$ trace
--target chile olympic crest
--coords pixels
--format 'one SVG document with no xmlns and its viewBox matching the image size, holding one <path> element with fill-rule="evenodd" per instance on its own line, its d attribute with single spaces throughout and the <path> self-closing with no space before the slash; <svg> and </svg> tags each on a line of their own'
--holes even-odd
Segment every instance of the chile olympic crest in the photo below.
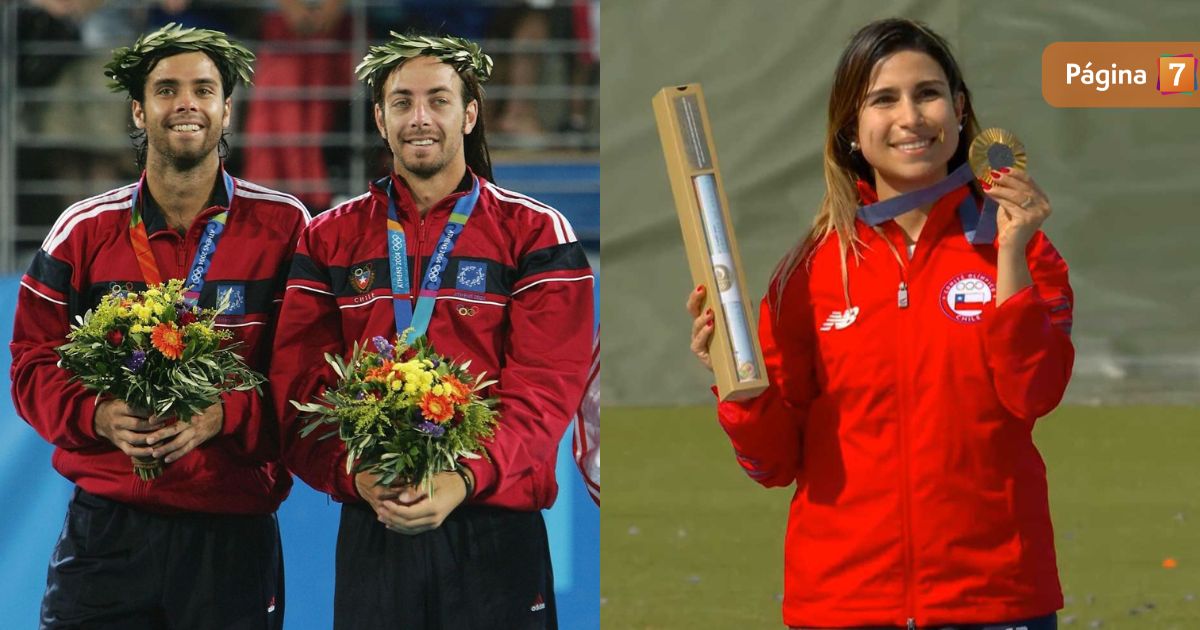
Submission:
<svg viewBox="0 0 1200 630">
<path fill-rule="evenodd" d="M 996 286 L 992 278 L 977 272 L 967 272 L 958 275 L 949 280 L 942 289 L 940 302 L 943 310 L 950 319 L 962 323 L 975 323 L 981 321 L 984 307 L 993 301 L 996 291 Z"/>
</svg>

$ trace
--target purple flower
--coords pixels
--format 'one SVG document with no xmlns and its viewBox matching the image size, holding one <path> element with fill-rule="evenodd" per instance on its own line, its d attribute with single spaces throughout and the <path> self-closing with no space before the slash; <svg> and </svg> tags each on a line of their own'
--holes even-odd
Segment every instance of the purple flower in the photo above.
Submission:
<svg viewBox="0 0 1200 630">
<path fill-rule="evenodd" d="M 436 438 L 440 438 L 444 435 L 445 431 L 444 427 L 428 421 L 424 421 L 417 425 L 417 430 Z"/>
<path fill-rule="evenodd" d="M 379 354 L 385 358 L 391 360 L 394 356 L 394 346 L 387 341 L 387 339 L 382 336 L 374 336 L 372 340 Z"/>
<path fill-rule="evenodd" d="M 140 372 L 146 361 L 146 353 L 141 350 L 134 350 L 130 357 L 126 360 L 125 365 L 129 370 L 135 373 Z"/>
<path fill-rule="evenodd" d="M 364 400 L 366 397 L 366 393 L 360 390 L 355 395 L 355 400 L 360 400 L 358 401 Z"/>
</svg>

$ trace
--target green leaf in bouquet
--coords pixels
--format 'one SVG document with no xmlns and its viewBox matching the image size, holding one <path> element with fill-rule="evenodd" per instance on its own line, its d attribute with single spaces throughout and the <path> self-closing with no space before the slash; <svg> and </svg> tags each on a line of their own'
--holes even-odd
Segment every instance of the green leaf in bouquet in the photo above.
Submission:
<svg viewBox="0 0 1200 630">
<path fill-rule="evenodd" d="M 346 380 L 346 372 L 345 365 L 341 357 L 326 352 L 324 355 L 326 362 L 331 365 L 336 375 L 342 380 Z"/>
<path fill-rule="evenodd" d="M 179 383 L 195 388 L 201 387 L 201 385 L 187 374 L 178 370 L 173 376 L 172 380 Z"/>
<path fill-rule="evenodd" d="M 484 389 L 498 383 L 499 381 L 495 379 L 487 380 L 484 379 L 486 372 L 481 372 L 476 379 L 475 385 L 471 389 L 472 392 L 476 392 Z"/>
<path fill-rule="evenodd" d="M 202 348 L 202 343 L 196 339 L 192 339 L 187 341 L 185 348 L 180 360 L 185 362 L 193 359 Z"/>
</svg>

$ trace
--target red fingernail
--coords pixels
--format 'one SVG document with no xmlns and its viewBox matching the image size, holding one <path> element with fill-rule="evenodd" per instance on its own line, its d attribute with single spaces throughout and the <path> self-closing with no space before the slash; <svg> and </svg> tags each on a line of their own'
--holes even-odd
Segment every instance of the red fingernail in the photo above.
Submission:
<svg viewBox="0 0 1200 630">
<path fill-rule="evenodd" d="M 703 285 L 698 285 L 695 290 L 697 293 L 701 291 L 703 287 Z"/>
<path fill-rule="evenodd" d="M 706 315 L 710 317 L 714 316 L 713 315 L 713 312 L 711 308 L 706 310 Z"/>
<path fill-rule="evenodd" d="M 1007 167 L 1003 167 L 999 169 L 1001 173 L 1009 173 L 1010 171 L 1011 170 Z"/>
<path fill-rule="evenodd" d="M 712 328 L 714 324 L 715 323 L 711 320 L 707 322 L 705 326 L 707 328 Z"/>
<path fill-rule="evenodd" d="M 981 187 L 986 191 L 991 190 L 992 186 L 986 182 L 981 182 Z"/>
<path fill-rule="evenodd" d="M 998 171 L 991 171 L 991 176 L 993 180 L 999 179 L 1000 178 L 1002 174 Z"/>
</svg>

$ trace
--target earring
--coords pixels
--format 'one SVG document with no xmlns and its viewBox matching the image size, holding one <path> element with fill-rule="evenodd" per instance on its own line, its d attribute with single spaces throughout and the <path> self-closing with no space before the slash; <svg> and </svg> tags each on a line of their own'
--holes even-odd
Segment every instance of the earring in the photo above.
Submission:
<svg viewBox="0 0 1200 630">
<path fill-rule="evenodd" d="M 850 143 L 850 152 L 853 153 L 859 151 L 860 147 L 859 143 L 857 141 L 851 140 Z"/>
<path fill-rule="evenodd" d="M 963 123 L 960 122 L 958 126 L 958 130 L 961 132 L 964 128 L 964 127 Z"/>
</svg>

